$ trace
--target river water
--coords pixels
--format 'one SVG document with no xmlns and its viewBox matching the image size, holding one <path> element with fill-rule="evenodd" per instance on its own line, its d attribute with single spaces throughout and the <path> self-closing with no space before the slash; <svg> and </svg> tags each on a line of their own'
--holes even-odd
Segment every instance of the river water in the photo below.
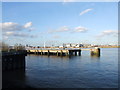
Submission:
<svg viewBox="0 0 120 90">
<path fill-rule="evenodd" d="M 70 56 L 72 57 L 65 56 L 61 57 L 61 56 L 49 56 L 34 55 L 30 55 L 26 56 L 26 66 L 25 79 L 25 83 L 35 88 L 117 88 L 118 86 L 118 48 L 101 48 L 101 56 L 99 57 L 91 57 L 90 55 L 90 51 L 82 51 L 82 52 L 81 56 Z"/>
</svg>

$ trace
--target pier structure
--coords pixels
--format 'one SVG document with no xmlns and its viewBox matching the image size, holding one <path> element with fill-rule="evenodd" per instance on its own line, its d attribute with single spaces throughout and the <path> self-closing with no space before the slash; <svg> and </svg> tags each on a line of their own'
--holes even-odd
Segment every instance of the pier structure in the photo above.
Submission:
<svg viewBox="0 0 120 90">
<path fill-rule="evenodd" d="M 2 53 L 2 71 L 14 70 L 21 69 L 25 70 L 25 57 L 27 54 L 27 52 L 4 52 L 6 53 Z"/>
<path fill-rule="evenodd" d="M 79 49 L 73 50 L 75 49 L 71 50 L 73 49 L 69 50 L 34 50 L 30 49 L 32 50 L 27 50 L 28 54 L 33 54 L 46 55 L 54 55 L 61 56 L 74 55 L 79 55 L 80 57 L 81 53 L 81 49 Z"/>
<path fill-rule="evenodd" d="M 34 54 L 45 55 L 53 55 L 62 56 L 73 55 L 77 56 L 77 55 L 81 56 L 81 51 L 86 50 L 90 51 L 90 53 L 93 57 L 93 55 L 97 55 L 100 56 L 100 48 L 95 48 L 93 49 L 64 49 L 66 50 L 62 49 L 64 50 L 58 50 L 60 49 L 57 50 L 53 49 L 55 50 L 50 49 L 46 50 L 48 49 L 39 50 L 35 49 L 37 50 L 31 49 L 26 51 L 30 54 Z"/>
</svg>

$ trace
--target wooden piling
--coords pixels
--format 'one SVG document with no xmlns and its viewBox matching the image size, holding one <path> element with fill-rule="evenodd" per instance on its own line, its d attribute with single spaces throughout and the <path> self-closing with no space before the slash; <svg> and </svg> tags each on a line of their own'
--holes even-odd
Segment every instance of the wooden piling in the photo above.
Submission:
<svg viewBox="0 0 120 90">
<path fill-rule="evenodd" d="M 67 57 L 69 54 L 67 50 L 66 51 L 65 55 L 66 54 Z"/>
<path fill-rule="evenodd" d="M 69 55 L 73 55 L 73 51 L 71 50 L 69 50 Z"/>
<path fill-rule="evenodd" d="M 48 50 L 47 54 L 49 57 L 50 53 L 49 50 Z"/>
<path fill-rule="evenodd" d="M 81 48 L 78 52 L 79 56 L 81 56 Z"/>
<path fill-rule="evenodd" d="M 75 56 L 77 56 L 77 51 L 73 51 L 75 52 Z"/>
<path fill-rule="evenodd" d="M 60 55 L 62 56 L 63 55 L 63 51 L 61 49 Z"/>
<path fill-rule="evenodd" d="M 41 55 L 43 55 L 42 49 L 41 51 Z"/>
<path fill-rule="evenodd" d="M 59 56 L 59 52 L 57 51 L 56 55 L 57 53 L 57 56 Z"/>
</svg>

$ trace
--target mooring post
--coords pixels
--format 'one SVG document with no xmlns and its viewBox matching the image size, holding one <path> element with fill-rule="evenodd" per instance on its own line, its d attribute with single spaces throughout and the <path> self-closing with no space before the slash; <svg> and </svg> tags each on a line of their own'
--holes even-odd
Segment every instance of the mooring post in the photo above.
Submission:
<svg viewBox="0 0 120 90">
<path fill-rule="evenodd" d="M 90 50 L 91 52 L 92 57 L 94 55 L 100 56 L 100 48 L 96 47 L 94 48 L 96 49 L 92 49 Z"/>
</svg>

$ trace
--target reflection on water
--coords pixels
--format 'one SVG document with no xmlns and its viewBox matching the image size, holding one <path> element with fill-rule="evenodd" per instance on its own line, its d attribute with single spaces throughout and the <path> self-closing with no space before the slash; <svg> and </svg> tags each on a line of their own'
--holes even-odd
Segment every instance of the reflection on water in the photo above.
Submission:
<svg viewBox="0 0 120 90">
<path fill-rule="evenodd" d="M 66 58 L 64 59 L 68 58 L 77 57 L 73 55 L 69 56 L 63 56 L 51 55 L 40 55 L 32 54 L 28 54 L 28 56 L 34 56 L 38 57 L 41 56 L 39 57 L 50 58 Z"/>
<path fill-rule="evenodd" d="M 94 55 L 91 55 L 91 57 L 96 58 L 100 58 L 100 55 L 98 54 Z"/>
<path fill-rule="evenodd" d="M 100 60 L 100 56 L 98 55 L 91 55 L 91 60 Z"/>
</svg>

